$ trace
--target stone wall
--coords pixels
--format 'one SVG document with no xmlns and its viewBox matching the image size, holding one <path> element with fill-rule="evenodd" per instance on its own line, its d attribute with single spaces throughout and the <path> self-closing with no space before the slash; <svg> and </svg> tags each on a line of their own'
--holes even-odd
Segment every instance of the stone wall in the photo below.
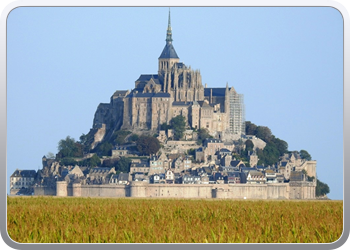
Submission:
<svg viewBox="0 0 350 250">
<path fill-rule="evenodd" d="M 312 182 L 308 182 L 296 181 L 294 182 L 290 182 L 289 189 L 290 187 L 290 199 L 315 199 L 316 181 Z"/>
<path fill-rule="evenodd" d="M 197 146 L 197 145 L 196 141 L 169 141 L 171 140 L 167 141 L 166 145 L 167 145 L 171 146 L 169 145 L 185 146 Z"/>
<path fill-rule="evenodd" d="M 169 198 L 209 198 L 232 199 L 315 199 L 315 182 L 306 182 L 255 184 L 150 184 L 143 182 L 134 181 L 127 185 L 112 185 L 108 184 L 102 185 L 83 185 L 76 183 L 69 185 L 57 181 L 57 196 L 94 197 L 135 197 L 146 198 L 150 197 Z"/>
<path fill-rule="evenodd" d="M 130 197 L 150 197 L 171 198 L 212 198 L 212 185 L 200 184 L 149 184 L 141 182 L 132 182 L 130 185 Z"/>
<path fill-rule="evenodd" d="M 65 181 L 57 181 L 56 184 L 56 196 L 64 196 L 62 197 L 68 196 L 68 183 Z"/>
<path fill-rule="evenodd" d="M 126 197 L 130 196 L 129 193 L 129 187 L 125 185 L 112 185 L 106 184 L 104 185 L 81 185 L 80 190 L 81 188 L 80 194 L 81 196 L 86 197 L 90 196 L 93 197 Z"/>
<path fill-rule="evenodd" d="M 225 186 L 213 189 L 213 195 L 215 198 L 230 199 L 285 199 L 289 199 L 288 186 L 287 182 L 282 184 L 226 184 Z"/>
<path fill-rule="evenodd" d="M 13 189 L 10 189 L 10 195 L 16 195 L 17 192 L 21 190 L 17 188 L 15 189 L 11 188 Z"/>
<path fill-rule="evenodd" d="M 56 195 L 56 188 L 44 187 L 34 187 L 34 195 L 38 196 L 49 195 Z"/>
<path fill-rule="evenodd" d="M 200 147 L 200 145 L 197 145 L 196 141 L 167 141 L 167 142 L 164 146 L 164 148 L 168 151 L 172 153 L 185 153 L 187 150 L 192 149 L 196 149 Z"/>
</svg>

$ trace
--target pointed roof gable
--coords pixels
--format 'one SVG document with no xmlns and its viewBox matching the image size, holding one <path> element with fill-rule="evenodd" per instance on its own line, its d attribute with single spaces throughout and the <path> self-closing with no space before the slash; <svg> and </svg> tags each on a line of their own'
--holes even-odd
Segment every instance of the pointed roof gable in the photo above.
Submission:
<svg viewBox="0 0 350 250">
<path fill-rule="evenodd" d="M 174 58 L 179 59 L 179 58 L 175 50 L 173 45 L 170 43 L 171 44 L 166 44 L 159 58 L 159 59 L 166 58 Z"/>
</svg>

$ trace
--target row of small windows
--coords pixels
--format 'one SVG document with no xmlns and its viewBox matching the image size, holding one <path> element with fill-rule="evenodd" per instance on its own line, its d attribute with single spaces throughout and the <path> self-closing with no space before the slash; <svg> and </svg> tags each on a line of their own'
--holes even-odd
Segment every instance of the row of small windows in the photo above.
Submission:
<svg viewBox="0 0 350 250">
<path fill-rule="evenodd" d="M 18 185 L 20 186 L 23 185 L 29 185 L 32 183 L 30 182 L 14 182 L 16 183 L 13 182 L 10 184 L 15 185 L 19 186 Z"/>
<path fill-rule="evenodd" d="M 148 105 L 149 98 L 137 98 L 138 103 L 139 102 L 143 101 L 147 103 L 144 105 Z M 166 101 L 170 101 L 169 100 L 168 98 L 159 98 L 153 97 L 154 100 Z M 140 105 L 142 106 L 143 104 L 141 103 Z"/>
<path fill-rule="evenodd" d="M 137 168 L 134 168 L 133 171 L 139 171 L 140 172 L 143 170 L 140 168 L 137 170 Z M 149 171 L 149 169 L 143 169 L 144 173 L 145 172 Z"/>
</svg>

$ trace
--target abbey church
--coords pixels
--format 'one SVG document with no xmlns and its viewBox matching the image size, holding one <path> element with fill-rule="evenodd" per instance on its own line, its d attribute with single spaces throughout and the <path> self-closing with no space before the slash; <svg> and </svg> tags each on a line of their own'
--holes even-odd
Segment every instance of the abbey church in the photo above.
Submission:
<svg viewBox="0 0 350 250">
<path fill-rule="evenodd" d="M 236 92 L 234 88 L 228 86 L 221 88 L 210 88 L 203 86 L 200 71 L 192 69 L 181 62 L 177 54 L 173 45 L 172 32 L 169 9 L 168 26 L 166 36 L 166 44 L 158 59 L 158 74 L 153 74 L 141 75 L 135 82 L 135 86 L 133 90 L 127 90 L 117 91 L 112 95 L 110 103 L 99 105 L 95 114 L 93 128 L 100 128 L 104 125 L 106 130 L 111 129 L 143 130 L 154 131 L 158 131 L 163 123 L 169 124 L 171 119 L 179 115 L 184 116 L 188 127 L 195 128 L 205 128 L 209 130 L 210 134 L 215 135 L 224 133 L 237 134 L 241 135 L 245 133 L 245 118 L 244 110 L 243 95 Z"/>
</svg>

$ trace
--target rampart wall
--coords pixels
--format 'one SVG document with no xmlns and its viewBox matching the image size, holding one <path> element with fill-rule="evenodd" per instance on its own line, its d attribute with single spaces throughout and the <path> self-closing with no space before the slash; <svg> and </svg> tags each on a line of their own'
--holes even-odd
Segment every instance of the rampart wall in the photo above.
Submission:
<svg viewBox="0 0 350 250">
<path fill-rule="evenodd" d="M 76 183 L 67 185 L 65 182 L 57 182 L 57 187 L 56 196 L 91 197 L 135 197 L 146 198 L 150 197 L 169 198 L 208 198 L 231 199 L 315 199 L 315 183 L 311 182 L 299 182 L 291 183 L 265 184 L 180 184 L 151 184 L 136 181 L 132 182 L 128 185 L 112 185 L 108 184 L 102 185 L 83 185 Z"/>
<path fill-rule="evenodd" d="M 281 184 L 229 184 L 223 188 L 217 188 L 213 189 L 213 195 L 217 198 L 232 199 L 236 198 L 237 199 L 245 199 L 243 198 L 252 199 L 293 199 L 293 197 L 290 197 L 289 188 L 289 183 L 283 183 Z"/>
<path fill-rule="evenodd" d="M 89 196 L 92 197 L 98 196 L 101 197 L 130 197 L 129 186 L 125 185 L 112 185 L 106 184 L 104 185 L 81 185 L 80 190 L 81 191 L 76 193 L 79 195 L 85 197 Z"/>
<path fill-rule="evenodd" d="M 34 195 L 40 196 L 49 195 L 57 195 L 56 190 L 56 188 L 52 187 L 53 188 L 47 187 L 34 187 Z"/>
</svg>

